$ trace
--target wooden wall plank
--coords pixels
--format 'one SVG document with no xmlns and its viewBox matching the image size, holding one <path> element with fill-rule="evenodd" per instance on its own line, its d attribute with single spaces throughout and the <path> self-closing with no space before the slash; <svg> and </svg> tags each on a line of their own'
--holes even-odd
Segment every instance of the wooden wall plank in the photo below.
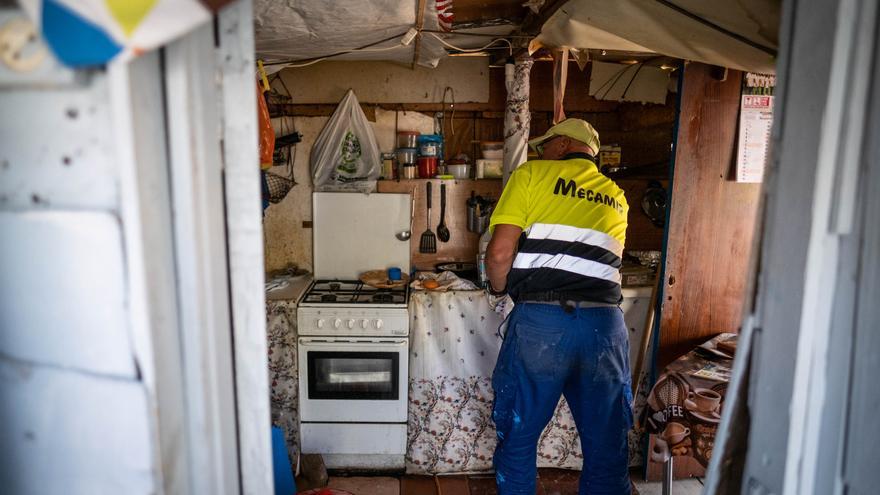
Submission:
<svg viewBox="0 0 880 495">
<path fill-rule="evenodd" d="M 728 177 L 735 153 L 741 78 L 741 72 L 730 71 L 726 80 L 720 83 L 709 76 L 709 66 L 692 62 L 685 68 L 671 207 L 660 332 L 659 367 L 663 366 L 710 336 L 722 332 L 737 332 L 740 326 L 749 259 L 761 184 L 741 184 L 730 181 Z"/>
<path fill-rule="evenodd" d="M 661 251 L 663 242 L 664 229 L 654 225 L 642 209 L 641 202 L 648 185 L 650 181 L 633 179 L 622 179 L 614 181 L 624 192 L 629 208 L 625 247 L 626 250 L 654 250 Z M 668 188 L 668 181 L 660 181 L 663 186 Z"/>
<path fill-rule="evenodd" d="M 331 60 L 305 67 L 289 67 L 280 71 L 280 77 L 292 94 L 293 101 L 297 103 L 337 104 L 349 89 L 353 89 L 360 102 L 379 103 L 428 103 L 441 101 L 446 87 L 454 88 L 457 102 L 467 102 L 484 103 L 489 101 L 489 59 L 480 57 L 456 57 L 444 59 L 436 68 L 417 67 L 411 68 L 401 64 L 384 61 L 337 61 Z M 274 86 L 283 91 L 280 83 Z"/>
<path fill-rule="evenodd" d="M 473 116 L 469 117 L 460 116 L 456 113 L 455 119 L 449 119 L 445 126 L 447 130 L 444 136 L 445 141 L 444 146 L 444 152 L 446 159 L 452 158 L 461 153 L 467 154 L 473 163 L 475 145 L 473 142 L 476 138 L 476 120 Z M 448 128 L 454 128 L 454 132 L 449 132 Z"/>
</svg>

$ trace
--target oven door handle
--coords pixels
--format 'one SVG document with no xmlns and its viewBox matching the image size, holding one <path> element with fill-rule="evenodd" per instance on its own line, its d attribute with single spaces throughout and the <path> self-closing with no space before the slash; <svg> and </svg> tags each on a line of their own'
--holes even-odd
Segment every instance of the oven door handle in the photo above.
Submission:
<svg viewBox="0 0 880 495">
<path fill-rule="evenodd" d="M 362 340 L 332 340 L 324 339 L 300 338 L 299 345 L 306 345 L 310 347 L 337 347 L 341 345 L 363 347 L 373 347 L 377 345 L 398 346 L 407 346 L 407 340 L 403 339 L 392 339 Z"/>
</svg>

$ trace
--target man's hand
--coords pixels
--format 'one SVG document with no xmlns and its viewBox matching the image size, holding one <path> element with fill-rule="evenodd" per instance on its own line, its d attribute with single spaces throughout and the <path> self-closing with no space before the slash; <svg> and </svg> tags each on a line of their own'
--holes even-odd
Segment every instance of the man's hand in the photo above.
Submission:
<svg viewBox="0 0 880 495">
<path fill-rule="evenodd" d="M 503 318 L 506 318 L 507 314 L 514 308 L 514 304 L 510 296 L 506 294 L 501 296 L 494 296 L 487 292 L 486 294 L 488 303 L 491 309 Z"/>
<path fill-rule="evenodd" d="M 496 292 L 504 291 L 507 284 L 507 276 L 513 263 L 522 230 L 519 226 L 504 224 L 497 224 L 494 228 L 492 238 L 487 248 L 486 267 L 491 289 Z"/>
</svg>

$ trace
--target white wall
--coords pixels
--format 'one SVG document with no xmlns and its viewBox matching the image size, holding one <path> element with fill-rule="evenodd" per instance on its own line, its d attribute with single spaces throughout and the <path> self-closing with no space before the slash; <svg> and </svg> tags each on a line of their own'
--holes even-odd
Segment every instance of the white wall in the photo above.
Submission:
<svg viewBox="0 0 880 495">
<path fill-rule="evenodd" d="M 0 66 L 0 174 L 0 446 L 0 485 L 5 493 L 56 493 L 79 494 L 114 493 L 154 493 L 161 490 L 154 394 L 146 380 L 149 350 L 142 348 L 133 330 L 127 242 L 122 220 L 119 158 L 116 147 L 108 78 L 105 72 L 80 73 L 78 79 L 60 68 L 46 75 L 47 80 L 58 81 L 40 89 L 9 84 L 4 67 Z"/>
</svg>

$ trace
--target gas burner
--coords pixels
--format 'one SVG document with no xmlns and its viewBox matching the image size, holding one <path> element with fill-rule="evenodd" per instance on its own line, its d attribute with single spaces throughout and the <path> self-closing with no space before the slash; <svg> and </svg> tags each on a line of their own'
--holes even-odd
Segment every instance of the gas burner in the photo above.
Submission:
<svg viewBox="0 0 880 495">
<path fill-rule="evenodd" d="M 320 280 L 315 280 L 303 299 L 302 304 L 313 305 L 320 305 L 324 304 L 337 306 L 344 305 L 367 305 L 371 304 L 379 306 L 390 305 L 406 305 L 408 298 L 408 287 L 404 285 L 399 287 L 379 289 L 365 284 L 359 281 L 347 280 Z"/>
<path fill-rule="evenodd" d="M 372 296 L 372 302 L 383 303 L 393 302 L 394 297 L 391 293 L 385 292 L 378 292 Z"/>
</svg>

